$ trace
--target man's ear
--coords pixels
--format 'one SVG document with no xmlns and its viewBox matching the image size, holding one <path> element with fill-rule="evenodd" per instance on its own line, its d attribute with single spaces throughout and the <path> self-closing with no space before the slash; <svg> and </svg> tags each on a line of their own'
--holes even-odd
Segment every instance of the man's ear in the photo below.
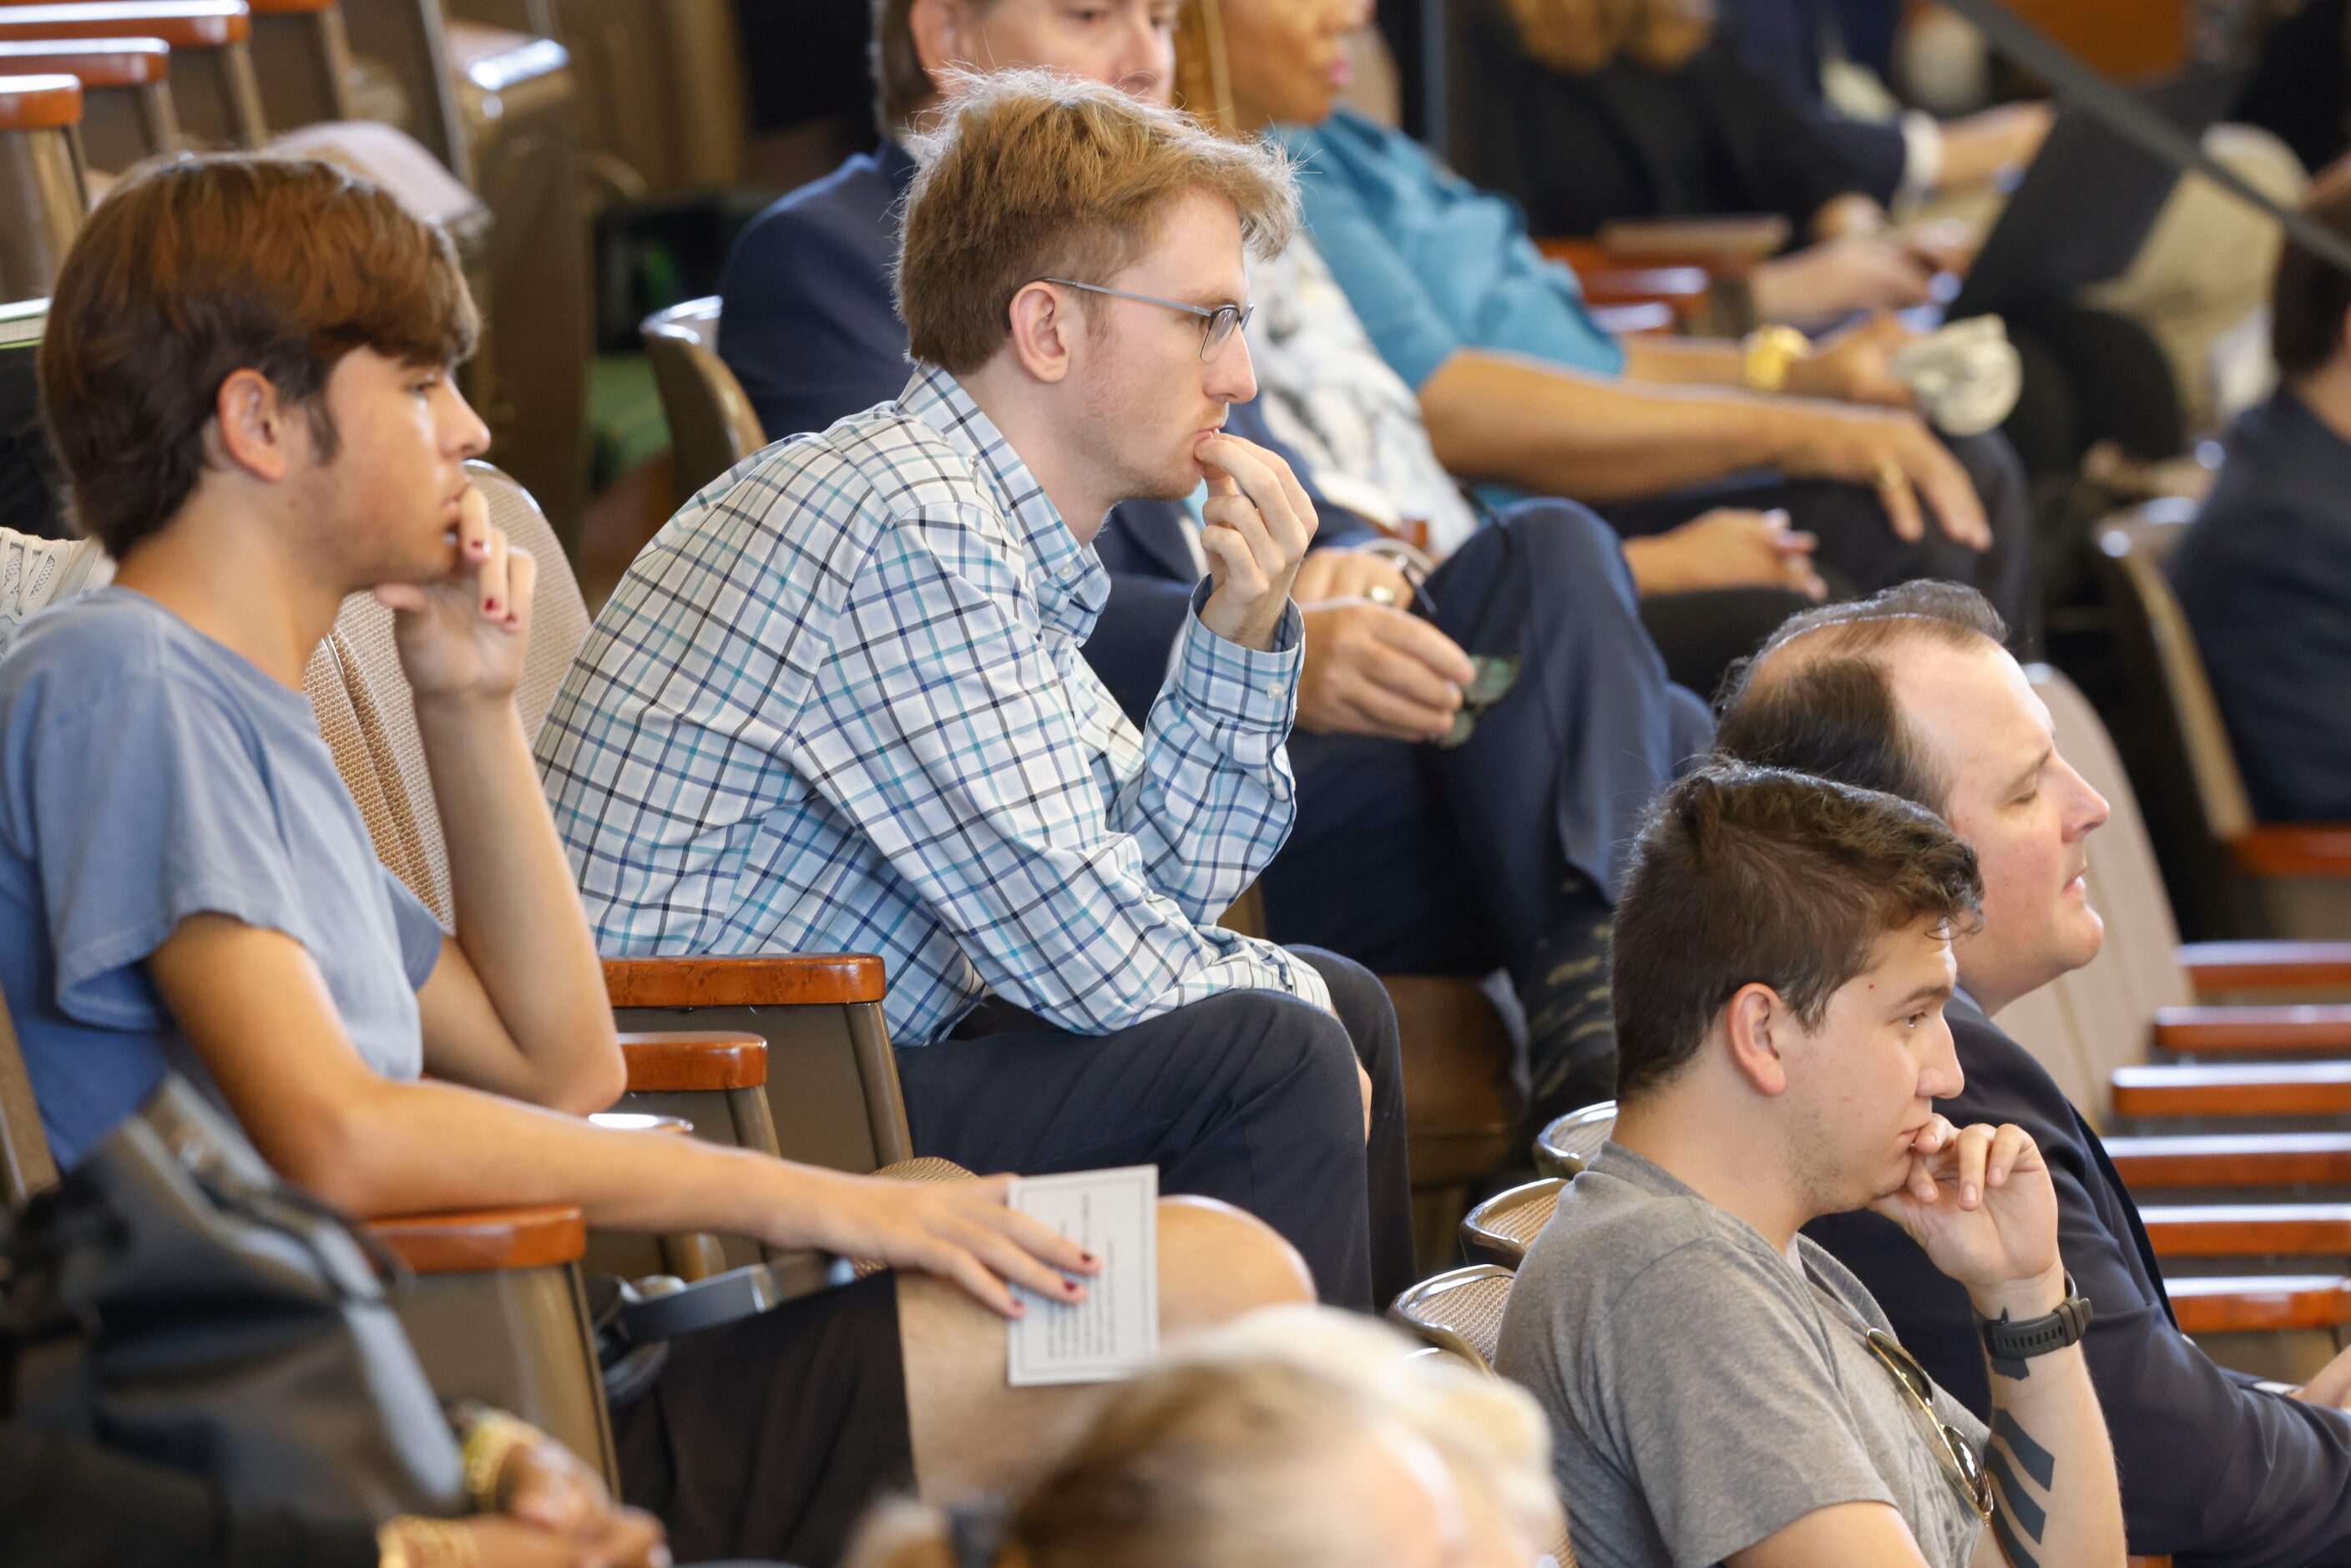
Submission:
<svg viewBox="0 0 2351 1568">
<path fill-rule="evenodd" d="M 1079 305 L 1060 296 L 1054 288 L 1040 281 L 1025 284 L 1010 301 L 1008 348 L 1023 370 L 1033 379 L 1050 384 L 1058 384 L 1071 372 L 1073 345 L 1085 329 Z"/>
<path fill-rule="evenodd" d="M 1722 1028 L 1733 1066 L 1756 1092 L 1766 1096 L 1778 1096 L 1788 1088 L 1788 1074 L 1782 1050 L 1786 1033 L 1796 1026 L 1793 1014 L 1771 987 L 1751 982 L 1736 992 L 1725 1009 Z"/>
<path fill-rule="evenodd" d="M 273 382 L 250 368 L 232 371 L 219 389 L 208 434 L 208 456 L 222 465 L 238 467 L 257 479 L 273 483 L 283 479 L 293 466 L 292 443 L 304 437 L 295 431 L 296 411 L 283 402 Z"/>
<path fill-rule="evenodd" d="M 977 44 L 972 16 L 964 0 L 913 0 L 906 18 L 917 57 L 931 79 L 934 92 L 944 95 L 946 72 L 952 68 L 983 66 L 973 56 Z"/>
</svg>

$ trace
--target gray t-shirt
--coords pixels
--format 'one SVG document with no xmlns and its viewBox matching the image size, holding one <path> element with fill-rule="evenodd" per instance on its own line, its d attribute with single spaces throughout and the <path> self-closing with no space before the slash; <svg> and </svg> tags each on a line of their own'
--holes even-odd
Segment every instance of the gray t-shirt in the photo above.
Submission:
<svg viewBox="0 0 2351 1568">
<path fill-rule="evenodd" d="M 1890 1328 L 1867 1290 L 1828 1254 L 1800 1236 L 1802 1273 L 1757 1231 L 1645 1158 L 1611 1143 L 1563 1196 L 1556 1214 L 1519 1270 L 1501 1333 L 1498 1369 L 1532 1391 L 1550 1415 L 1556 1437 L 1555 1467 L 1578 1557 L 1589 1568 L 1705 1568 L 1823 1507 L 1866 1500 L 1890 1504 L 1906 1519 L 1930 1568 L 1965 1568 L 1982 1527 L 1947 1479 L 1926 1420 L 1865 1343 L 1864 1327 Z M 1982 1452 L 1983 1425 L 1938 1389 L 1940 1416 Z"/>
<path fill-rule="evenodd" d="M 214 1092 L 164 1008 L 143 962 L 188 915 L 214 912 L 290 936 L 309 952 L 359 1055 L 386 1078 L 414 1079 L 423 1068 L 416 993 L 438 961 L 443 931 L 430 911 L 381 865 L 305 697 L 138 593 L 111 587 L 31 617 L 0 662 L 0 978 L 56 1158 L 67 1167 L 142 1101 L 170 1067 Z"/>
</svg>

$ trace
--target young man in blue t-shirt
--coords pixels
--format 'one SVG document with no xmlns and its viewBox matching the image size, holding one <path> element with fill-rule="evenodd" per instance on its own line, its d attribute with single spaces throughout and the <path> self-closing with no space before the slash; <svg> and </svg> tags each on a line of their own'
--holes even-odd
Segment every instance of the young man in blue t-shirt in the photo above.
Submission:
<svg viewBox="0 0 2351 1568">
<path fill-rule="evenodd" d="M 380 190 L 325 164 L 228 157 L 159 165 L 122 183 L 89 218 L 59 275 L 41 360 L 46 409 L 83 526 L 119 564 L 112 586 L 30 619 L 0 664 L 0 976 L 56 1155 L 69 1166 L 174 1068 L 218 1097 L 285 1176 L 360 1215 L 538 1202 L 576 1203 L 592 1224 L 643 1230 L 715 1230 L 887 1261 L 954 1281 L 987 1308 L 1019 1316 L 1008 1283 L 1074 1298 L 1092 1261 L 1004 1204 L 1003 1178 L 920 1187 L 818 1170 L 702 1143 L 608 1133 L 577 1118 L 619 1096 L 626 1080 L 599 964 L 515 705 L 536 566 L 495 529 L 463 466 L 487 437 L 451 380 L 476 324 L 449 240 Z M 1000 1322 L 934 1281 L 883 1275 L 678 1344 L 660 1385 L 617 1421 L 626 1491 L 663 1511 L 682 1555 L 830 1560 L 862 1501 L 990 1429 L 1002 1455 Z M 453 867 L 455 936 L 381 866 L 302 695 L 303 669 L 349 594 L 363 591 L 391 607 Z M 1188 1244 L 1263 1268 L 1233 1305 L 1301 1293 L 1289 1250 L 1253 1219 L 1196 1208 L 1163 1213 L 1163 1312 L 1190 1317 Z"/>
</svg>

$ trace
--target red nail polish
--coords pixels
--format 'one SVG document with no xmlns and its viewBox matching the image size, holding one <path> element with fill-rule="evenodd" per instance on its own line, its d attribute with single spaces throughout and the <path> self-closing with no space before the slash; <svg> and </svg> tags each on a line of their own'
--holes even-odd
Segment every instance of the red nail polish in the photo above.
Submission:
<svg viewBox="0 0 2351 1568">
<path fill-rule="evenodd" d="M 500 612 L 499 601 L 494 599 L 485 601 L 485 613 L 495 615 Z"/>
<path fill-rule="evenodd" d="M 1079 1291 L 1080 1288 L 1076 1281 L 1064 1281 L 1063 1287 L 1065 1293 L 1074 1297 Z"/>
<path fill-rule="evenodd" d="M 1098 1261 L 1096 1256 L 1090 1252 L 1083 1252 L 1081 1256 L 1081 1261 L 1086 1264 L 1092 1265 Z"/>
</svg>

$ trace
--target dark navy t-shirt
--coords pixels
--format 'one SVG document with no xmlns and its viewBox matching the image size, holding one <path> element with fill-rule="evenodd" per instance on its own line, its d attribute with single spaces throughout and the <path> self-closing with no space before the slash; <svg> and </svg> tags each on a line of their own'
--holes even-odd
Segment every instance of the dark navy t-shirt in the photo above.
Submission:
<svg viewBox="0 0 2351 1568">
<path fill-rule="evenodd" d="M 186 917 L 212 912 L 293 936 L 312 956 L 360 1056 L 387 1078 L 415 1079 L 423 1069 L 417 991 L 437 963 L 443 932 L 430 911 L 381 865 L 306 699 L 136 591 L 112 587 L 32 617 L 0 660 L 0 977 L 55 1157 L 67 1167 L 141 1103 L 170 1068 L 218 1095 L 165 1009 L 144 962 Z"/>
</svg>

